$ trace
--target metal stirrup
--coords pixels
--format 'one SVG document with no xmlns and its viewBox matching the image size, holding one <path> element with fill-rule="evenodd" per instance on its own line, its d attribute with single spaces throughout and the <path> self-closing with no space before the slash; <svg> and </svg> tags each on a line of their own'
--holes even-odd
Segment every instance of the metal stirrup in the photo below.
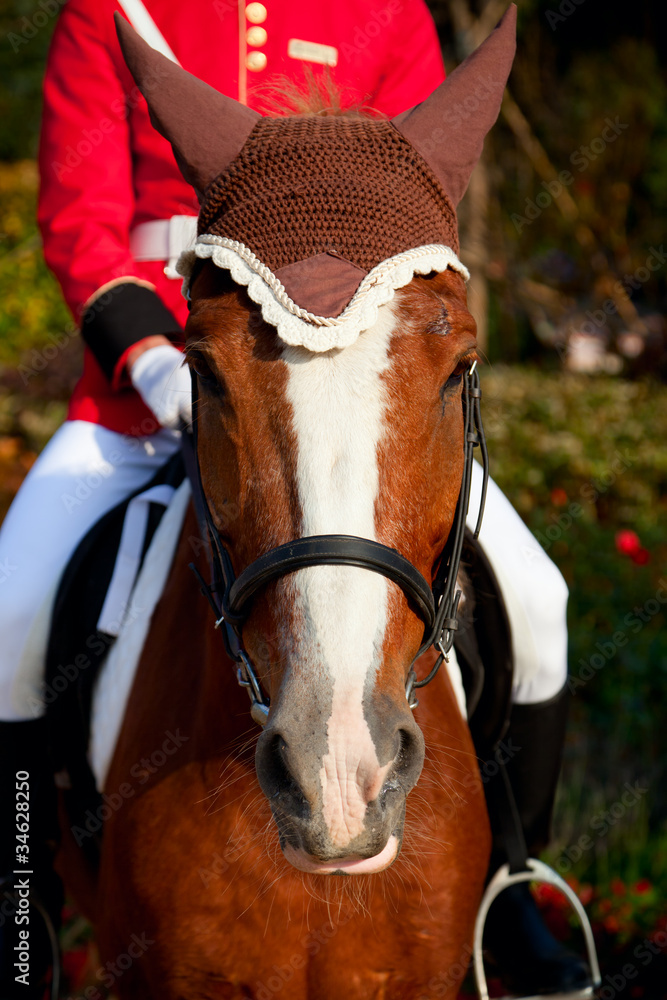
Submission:
<svg viewBox="0 0 667 1000">
<path fill-rule="evenodd" d="M 589 966 L 591 970 L 592 982 L 585 988 L 557 994 L 549 994 L 550 1000 L 590 1000 L 594 995 L 594 990 L 602 983 L 596 949 L 592 931 L 588 917 L 584 908 L 575 892 L 553 869 L 539 860 L 528 858 L 526 862 L 527 870 L 511 874 L 508 864 L 502 865 L 488 885 L 481 902 L 475 923 L 473 949 L 473 963 L 475 979 L 479 1000 L 490 1000 L 485 972 L 482 947 L 484 926 L 489 909 L 499 894 L 512 885 L 523 882 L 536 881 L 553 885 L 562 891 L 579 917 L 585 939 Z M 521 997 L 520 1000 L 544 1000 L 544 996 Z M 506 997 L 502 1000 L 512 1000 Z"/>
</svg>

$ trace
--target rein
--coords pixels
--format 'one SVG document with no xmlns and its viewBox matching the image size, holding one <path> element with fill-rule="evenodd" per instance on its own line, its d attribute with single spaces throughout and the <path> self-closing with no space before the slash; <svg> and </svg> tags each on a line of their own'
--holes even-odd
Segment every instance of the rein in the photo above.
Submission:
<svg viewBox="0 0 667 1000">
<path fill-rule="evenodd" d="M 476 445 L 480 447 L 483 469 L 483 487 L 474 538 L 478 538 L 484 509 L 488 478 L 488 457 L 480 410 L 481 390 L 476 361 L 463 377 L 462 403 L 464 420 L 464 464 L 462 482 L 452 527 L 431 584 L 399 551 L 372 540 L 355 536 L 331 534 L 305 537 L 276 547 L 258 557 L 236 577 L 231 562 L 212 517 L 202 486 L 197 447 L 198 387 L 196 374 L 192 370 L 192 395 L 193 413 L 192 434 L 183 433 L 185 463 L 192 484 L 194 502 L 202 534 L 208 537 L 210 550 L 211 583 L 207 584 L 193 563 L 189 564 L 216 616 L 215 628 L 221 627 L 227 653 L 237 664 L 237 682 L 249 692 L 252 719 L 262 727 L 268 719 L 269 700 L 262 691 L 257 674 L 243 643 L 242 631 L 255 594 L 270 582 L 303 568 L 319 565 L 344 565 L 360 567 L 384 575 L 400 587 L 425 624 L 424 640 L 410 666 L 406 683 L 406 697 L 412 710 L 418 705 L 414 691 L 432 681 L 452 647 L 458 624 L 458 608 L 462 593 L 457 585 L 471 486 L 473 452 Z M 418 680 L 414 669 L 416 660 L 432 646 L 440 653 L 428 676 Z"/>
</svg>

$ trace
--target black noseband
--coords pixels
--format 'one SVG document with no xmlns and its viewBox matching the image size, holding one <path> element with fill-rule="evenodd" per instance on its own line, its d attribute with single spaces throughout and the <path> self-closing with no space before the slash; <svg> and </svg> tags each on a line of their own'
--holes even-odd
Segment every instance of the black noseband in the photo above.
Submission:
<svg viewBox="0 0 667 1000">
<path fill-rule="evenodd" d="M 244 617 L 251 599 L 265 585 L 285 575 L 310 566 L 333 565 L 355 566 L 371 570 L 388 578 L 401 587 L 429 628 L 435 623 L 435 604 L 432 589 L 422 574 L 396 550 L 369 539 L 346 535 L 322 535 L 305 537 L 274 548 L 251 563 L 231 585 L 228 595 L 228 608 L 234 618 Z"/>
</svg>

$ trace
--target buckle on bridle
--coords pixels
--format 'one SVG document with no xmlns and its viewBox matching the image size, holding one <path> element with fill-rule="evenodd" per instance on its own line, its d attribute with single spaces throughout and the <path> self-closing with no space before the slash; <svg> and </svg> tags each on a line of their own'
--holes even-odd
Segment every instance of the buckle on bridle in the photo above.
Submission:
<svg viewBox="0 0 667 1000">
<path fill-rule="evenodd" d="M 446 548 L 447 556 L 442 558 L 435 577 L 433 589 L 441 595 L 438 602 L 435 623 L 412 662 L 406 683 L 406 696 L 411 708 L 416 707 L 417 701 L 413 691 L 428 684 L 435 677 L 443 662 L 449 663 L 448 655 L 454 642 L 454 635 L 459 626 L 457 613 L 462 594 L 456 587 L 463 545 L 471 488 L 473 451 L 475 447 L 480 447 L 483 471 L 483 482 L 478 516 L 474 536 L 475 540 L 479 535 L 485 503 L 488 478 L 488 455 L 480 411 L 481 390 L 476 360 L 464 376 L 463 398 L 464 414 L 464 463 L 461 487 L 454 520 Z M 416 661 L 431 646 L 441 654 L 427 676 L 421 680 L 417 680 L 414 668 Z"/>
<path fill-rule="evenodd" d="M 237 681 L 239 685 L 247 690 L 251 703 L 251 716 L 257 724 L 264 726 L 268 718 L 269 707 L 264 700 L 258 678 L 255 673 L 247 652 L 242 648 L 238 650 L 237 669 Z"/>
</svg>

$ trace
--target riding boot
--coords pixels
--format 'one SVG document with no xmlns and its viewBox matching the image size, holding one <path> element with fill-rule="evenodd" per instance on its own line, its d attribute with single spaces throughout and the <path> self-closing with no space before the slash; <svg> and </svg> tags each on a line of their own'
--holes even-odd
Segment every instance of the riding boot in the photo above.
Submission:
<svg viewBox="0 0 667 1000">
<path fill-rule="evenodd" d="M 58 825 L 56 792 L 49 760 L 45 718 L 14 722 L 0 722 L 0 932 L 0 1000 L 42 1000 L 53 974 L 52 970 L 57 958 L 57 937 L 63 900 L 62 884 L 52 865 L 58 842 Z"/>
<path fill-rule="evenodd" d="M 493 837 L 489 878 L 512 857 L 512 847 L 508 848 L 508 839 L 517 840 L 508 829 L 508 799 L 504 787 L 507 778 L 511 787 L 528 856 L 537 857 L 549 840 L 552 810 L 561 763 L 568 703 L 568 690 L 566 685 L 556 696 L 542 703 L 526 705 L 514 705 L 511 711 L 509 728 L 503 740 L 503 758 L 506 778 L 500 773 L 485 784 Z M 591 972 L 585 960 L 571 952 L 555 939 L 544 922 L 527 883 L 518 883 L 504 890 L 492 904 L 485 926 L 484 947 L 491 953 L 503 978 L 514 991 L 529 995 L 576 992 L 591 984 Z"/>
</svg>

